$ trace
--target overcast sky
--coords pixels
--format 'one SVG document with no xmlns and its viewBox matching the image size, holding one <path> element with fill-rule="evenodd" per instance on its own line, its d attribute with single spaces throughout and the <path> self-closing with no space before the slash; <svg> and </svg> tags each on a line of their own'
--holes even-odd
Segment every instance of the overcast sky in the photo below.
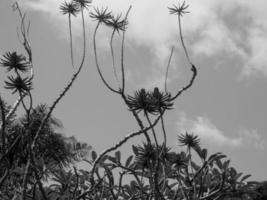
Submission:
<svg viewBox="0 0 267 200">
<path fill-rule="evenodd" d="M 199 72 L 195 83 L 192 88 L 181 96 L 175 104 L 175 108 L 167 113 L 166 120 L 168 135 L 168 144 L 176 151 L 181 150 L 177 143 L 177 134 L 188 132 L 198 134 L 201 139 L 202 147 L 207 147 L 211 154 L 220 151 L 228 155 L 234 167 L 246 174 L 252 174 L 254 180 L 267 180 L 267 161 L 266 157 L 267 149 L 267 105 L 267 15 L 266 11 L 267 1 L 263 0 L 246 1 L 242 0 L 188 0 L 190 14 L 185 15 L 182 19 L 185 39 L 191 57 Z M 166 66 L 171 47 L 175 46 L 174 56 L 171 64 L 168 85 L 169 90 L 173 93 L 184 85 L 191 77 L 190 69 L 186 61 L 179 42 L 177 20 L 177 16 L 170 16 L 167 8 L 179 2 L 171 0 L 95 0 L 92 6 L 107 7 L 115 13 L 124 13 L 132 4 L 132 9 L 129 16 L 129 25 L 126 35 L 125 53 L 127 94 L 132 94 L 137 89 L 158 87 L 162 88 Z M 98 151 L 111 146 L 130 132 L 138 130 L 138 126 L 120 98 L 106 89 L 102 83 L 97 73 L 93 58 L 92 43 L 92 32 L 96 24 L 90 20 L 86 12 L 87 52 L 85 66 L 79 78 L 70 91 L 55 110 L 54 115 L 63 122 L 64 129 L 60 131 L 67 135 L 74 135 L 79 139 L 91 145 Z M 23 10 L 27 10 L 27 17 L 31 22 L 30 34 L 35 70 L 34 89 L 33 93 L 35 105 L 42 102 L 50 105 L 67 83 L 73 72 L 70 62 L 67 16 L 63 16 L 58 10 L 62 0 L 20 0 L 20 4 Z M 16 51 L 24 53 L 18 40 L 16 30 L 19 24 L 17 13 L 12 12 L 12 0 L 0 0 L 0 51 L 1 55 L 8 51 Z M 106 78 L 115 88 L 117 84 L 112 73 L 108 40 L 111 33 L 109 29 L 101 28 L 98 37 L 100 61 Z M 79 17 L 73 21 L 75 62 L 79 62 L 82 50 L 81 22 Z M 0 74 L 1 81 L 0 86 L 2 95 L 11 103 L 16 99 L 3 89 L 6 73 L 2 68 Z M 117 58 L 120 38 L 117 34 L 115 45 Z M 131 146 L 125 145 L 121 150 L 129 152 Z M 131 141 L 131 145 L 141 141 L 137 139 Z"/>
</svg>

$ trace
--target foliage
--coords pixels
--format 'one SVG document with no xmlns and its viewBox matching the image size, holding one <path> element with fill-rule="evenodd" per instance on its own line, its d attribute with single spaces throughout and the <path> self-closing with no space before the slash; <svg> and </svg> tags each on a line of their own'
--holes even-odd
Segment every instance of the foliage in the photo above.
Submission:
<svg viewBox="0 0 267 200">
<path fill-rule="evenodd" d="M 68 16 L 70 40 L 70 52 L 71 64 L 74 70 L 72 77 L 63 90 L 50 106 L 43 104 L 34 107 L 32 93 L 33 70 L 32 55 L 25 15 L 16 2 L 13 6 L 14 10 L 18 12 L 20 19 L 20 35 L 26 55 L 10 52 L 5 53 L 1 59 L 0 65 L 9 73 L 5 88 L 12 91 L 12 95 L 18 95 L 18 99 L 13 106 L 9 106 L 0 96 L 1 125 L 0 134 L 0 199 L 7 200 L 88 200 L 95 199 L 120 200 L 124 199 L 133 200 L 163 200 L 172 199 L 195 200 L 258 199 L 266 198 L 266 183 L 246 182 L 250 175 L 244 175 L 230 166 L 230 162 L 222 152 L 208 154 L 208 150 L 202 147 L 198 136 L 193 133 L 178 134 L 178 144 L 179 150 L 174 150 L 167 146 L 167 136 L 165 126 L 164 117 L 167 111 L 173 108 L 174 103 L 182 93 L 192 87 L 197 75 L 197 69 L 190 59 L 182 34 L 181 17 L 188 12 L 188 5 L 184 2 L 180 5 L 168 8 L 170 13 L 178 16 L 178 23 L 180 40 L 192 74 L 187 84 L 173 93 L 167 91 L 167 75 L 173 52 L 172 48 L 166 71 L 165 82 L 165 92 L 156 87 L 151 92 L 143 88 L 138 90 L 131 95 L 125 91 L 124 54 L 125 33 L 129 24 L 128 19 L 131 5 L 124 16 L 120 14 L 116 15 L 106 8 L 91 8 L 91 0 L 74 0 L 66 1 L 60 5 L 61 14 Z M 120 97 L 134 117 L 139 127 L 138 131 L 130 133 L 113 146 L 98 154 L 87 144 L 78 142 L 74 137 L 66 137 L 57 132 L 62 125 L 52 114 L 57 105 L 65 96 L 83 69 L 86 49 L 85 12 L 97 23 L 93 34 L 93 46 L 96 68 L 103 83 L 107 89 Z M 99 62 L 96 39 L 98 32 L 98 28 L 103 25 L 113 29 L 110 38 L 110 48 L 112 59 L 113 74 L 118 82 L 118 88 L 111 86 L 103 74 Z M 71 19 L 79 14 L 82 18 L 83 40 L 82 58 L 79 65 L 75 66 L 74 61 Z M 113 39 L 116 31 L 122 41 L 120 56 L 121 61 L 120 68 L 122 77 L 118 77 L 113 48 Z M 141 144 L 132 146 L 133 154 L 126 157 L 118 149 L 132 138 L 144 135 L 146 140 Z M 78 168 L 76 164 L 80 161 L 84 161 L 91 167 L 87 170 Z M 24 113 L 21 117 L 17 117 L 16 110 L 21 104 Z M 163 141 L 159 141 L 158 133 L 163 135 Z M 147 128 L 143 124 L 148 124 Z"/>
</svg>

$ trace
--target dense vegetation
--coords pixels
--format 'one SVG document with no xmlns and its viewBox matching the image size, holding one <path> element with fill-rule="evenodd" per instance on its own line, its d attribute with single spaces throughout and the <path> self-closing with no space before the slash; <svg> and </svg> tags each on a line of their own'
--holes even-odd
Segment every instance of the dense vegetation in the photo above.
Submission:
<svg viewBox="0 0 267 200">
<path fill-rule="evenodd" d="M 177 152 L 168 147 L 164 117 L 168 110 L 172 109 L 174 103 L 180 96 L 184 92 L 192 86 L 197 76 L 197 69 L 191 60 L 186 48 L 181 29 L 181 17 L 188 12 L 186 3 L 169 8 L 170 14 L 177 15 L 181 43 L 192 74 L 187 84 L 172 95 L 167 89 L 168 65 L 166 70 L 165 87 L 162 91 L 156 87 L 151 91 L 142 88 L 131 95 L 125 91 L 124 58 L 124 43 L 128 22 L 127 17 L 132 7 L 130 7 L 125 16 L 115 15 L 107 9 L 89 8 L 91 1 L 87 0 L 75 0 L 61 4 L 60 11 L 69 18 L 70 52 L 71 64 L 75 70 L 70 81 L 56 99 L 50 107 L 44 104 L 33 108 L 32 83 L 34 78 L 31 47 L 29 41 L 28 28 L 24 14 L 17 3 L 13 5 L 20 18 L 20 35 L 25 51 L 25 55 L 15 52 L 7 52 L 1 57 L 0 64 L 7 73 L 5 88 L 19 97 L 12 107 L 0 96 L 1 125 L 0 134 L 0 200 L 72 200 L 106 199 L 110 200 L 129 199 L 159 200 L 164 199 L 209 200 L 238 199 L 266 199 L 267 193 L 267 182 L 262 183 L 245 181 L 251 176 L 240 173 L 234 168 L 230 166 L 230 160 L 222 153 L 210 153 L 200 145 L 200 138 L 193 133 L 185 133 L 178 135 L 177 144 L 184 147 L 185 151 Z M 79 75 L 84 65 L 86 45 L 86 38 L 84 16 L 88 11 L 91 18 L 97 21 L 93 38 L 93 45 L 95 62 L 100 78 L 109 91 L 121 97 L 128 109 L 133 115 L 139 127 L 137 131 L 129 134 L 115 145 L 98 154 L 87 144 L 78 142 L 74 137 L 66 137 L 57 132 L 62 125 L 59 120 L 52 116 L 53 111 L 71 87 Z M 98 29 L 102 25 L 110 27 L 112 31 L 110 39 L 110 49 L 112 56 L 111 65 L 114 69 L 114 75 L 120 86 L 114 89 L 107 81 L 102 73 L 98 60 L 96 36 Z M 83 33 L 83 54 L 78 66 L 74 65 L 72 37 L 71 18 L 81 14 Z M 116 70 L 114 64 L 113 39 L 118 32 L 122 40 L 120 74 Z M 145 142 L 132 146 L 132 154 L 123 159 L 119 148 L 133 138 L 140 136 L 145 136 Z M 77 169 L 74 164 L 81 161 L 85 162 L 90 166 L 89 170 Z M 17 109 L 20 105 L 25 113 L 18 117 Z M 158 135 L 163 134 L 164 141 L 159 141 Z M 170 53 L 169 64 L 173 53 L 173 48 Z M 145 128 L 144 123 L 150 125 Z"/>
</svg>

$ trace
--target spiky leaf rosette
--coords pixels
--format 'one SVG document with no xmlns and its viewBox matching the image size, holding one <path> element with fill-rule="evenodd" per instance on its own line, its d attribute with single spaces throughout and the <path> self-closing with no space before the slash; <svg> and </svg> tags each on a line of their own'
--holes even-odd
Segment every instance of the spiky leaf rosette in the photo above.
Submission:
<svg viewBox="0 0 267 200">
<path fill-rule="evenodd" d="M 193 134 L 194 133 L 190 134 L 186 132 L 186 134 L 182 134 L 178 136 L 178 140 L 181 144 L 181 146 L 187 146 L 189 148 L 199 148 L 200 142 L 200 140 L 198 136 Z"/>
<path fill-rule="evenodd" d="M 157 110 L 155 109 L 154 104 L 149 95 L 149 91 L 148 93 L 145 89 L 141 89 L 141 90 L 135 92 L 134 96 L 132 96 L 128 95 L 128 97 L 127 102 L 129 107 L 131 111 L 135 111 L 139 112 L 142 111 L 153 114 L 156 114 Z"/>
<path fill-rule="evenodd" d="M 0 64 L 7 69 L 8 72 L 13 70 L 23 72 L 23 73 L 28 71 L 29 69 L 29 62 L 26 61 L 26 57 L 21 54 L 17 54 L 16 52 L 7 52 L 7 53 L 3 55 L 3 59 L 2 57 L 1 60 Z"/>
<path fill-rule="evenodd" d="M 73 2 L 75 1 L 67 2 L 66 1 L 60 5 L 60 9 L 64 16 L 66 14 L 76 16 L 79 11 L 79 7 L 78 7 L 77 3 Z"/>
<path fill-rule="evenodd" d="M 108 24 L 108 22 L 111 18 L 112 20 L 112 17 L 111 12 L 108 12 L 107 8 L 103 9 L 105 8 L 101 8 L 101 10 L 97 8 L 94 8 L 94 12 L 90 12 L 90 17 L 95 20 L 99 22 L 101 25 L 101 23 Z"/>
<path fill-rule="evenodd" d="M 12 94 L 16 93 L 17 92 L 24 94 L 24 93 L 29 92 L 32 88 L 32 78 L 30 77 L 22 78 L 19 76 L 18 75 L 15 79 L 13 76 L 9 76 L 8 79 L 10 81 L 5 81 L 6 86 L 4 87 L 7 89 L 13 90 Z"/>
<path fill-rule="evenodd" d="M 119 15 L 115 16 L 117 17 L 113 16 L 107 21 L 106 25 L 111 27 L 116 31 L 119 33 L 121 31 L 125 31 L 126 29 L 127 24 L 128 24 L 127 20 L 123 19 L 121 19 L 122 15 L 121 14 Z"/>
<path fill-rule="evenodd" d="M 162 92 L 161 93 L 157 87 L 155 87 L 153 92 L 150 93 L 151 102 L 152 101 L 153 101 L 155 108 L 159 112 L 163 110 L 164 110 L 168 109 L 166 110 L 172 109 L 173 104 L 171 98 L 171 94 Z"/>
<path fill-rule="evenodd" d="M 133 146 L 135 155 L 135 159 L 138 167 L 148 169 L 154 166 L 156 162 L 157 158 L 157 150 L 155 145 L 153 144 L 143 143 L 143 145 L 141 146 Z"/>
<path fill-rule="evenodd" d="M 92 0 L 73 0 L 76 4 L 80 6 L 80 8 L 88 8 L 92 2 Z"/>
<path fill-rule="evenodd" d="M 127 102 L 130 109 L 138 112 L 143 111 L 146 113 L 149 113 L 155 115 L 160 113 L 164 110 L 166 109 L 170 109 L 174 105 L 171 101 L 171 95 L 167 93 L 160 92 L 158 88 L 155 88 L 153 92 L 148 92 L 144 89 L 135 92 L 134 96 L 132 96 L 128 95 Z"/>
<path fill-rule="evenodd" d="M 179 4 L 178 6 L 174 5 L 172 6 L 174 7 L 168 8 L 171 15 L 172 14 L 182 16 L 184 16 L 182 15 L 190 12 L 186 11 L 186 10 L 189 6 L 190 5 L 186 5 L 185 0 L 182 4 L 182 5 Z"/>
</svg>

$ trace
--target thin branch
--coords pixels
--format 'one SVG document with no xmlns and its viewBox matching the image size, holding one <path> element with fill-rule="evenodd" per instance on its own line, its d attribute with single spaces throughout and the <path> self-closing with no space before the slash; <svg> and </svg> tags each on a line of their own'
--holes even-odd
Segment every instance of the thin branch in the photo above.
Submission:
<svg viewBox="0 0 267 200">
<path fill-rule="evenodd" d="M 139 126 L 142 130 L 144 130 L 144 126 L 141 120 L 136 112 L 137 111 L 132 110 L 132 113 L 135 118 L 136 119 Z M 149 145 L 150 143 L 151 145 L 151 141 L 149 135 L 145 129 L 144 134 Z"/>
<path fill-rule="evenodd" d="M 171 50 L 170 57 L 169 55 L 168 63 L 166 68 L 165 79 L 164 85 L 165 91 L 165 93 L 168 93 L 167 88 L 167 81 L 169 69 L 172 57 L 174 49 L 174 47 L 172 47 Z"/>
<path fill-rule="evenodd" d="M 113 71 L 115 77 L 118 84 L 119 86 L 119 82 L 117 72 L 115 66 L 114 50 L 113 47 L 113 41 L 116 29 L 113 29 L 112 34 L 110 40 L 110 47 L 112 59 L 112 63 Z"/>
<path fill-rule="evenodd" d="M 177 92 L 177 93 L 172 99 L 171 97 L 170 101 L 176 100 L 175 99 L 181 95 L 181 94 L 192 86 L 197 75 L 197 70 L 195 66 L 193 65 L 191 66 L 191 70 L 193 73 L 192 78 L 191 78 L 189 83 Z"/>
<path fill-rule="evenodd" d="M 175 99 L 192 86 L 195 79 L 197 75 L 197 70 L 193 63 L 192 63 L 187 50 L 186 46 L 184 42 L 182 30 L 181 21 L 181 15 L 179 12 L 178 17 L 179 33 L 180 38 L 182 45 L 184 51 L 188 62 L 191 66 L 191 70 L 193 73 L 192 78 L 191 78 L 189 83 L 177 92 L 177 94 L 170 100 L 174 100 Z"/>
<path fill-rule="evenodd" d="M 123 33 L 122 41 L 121 50 L 121 64 L 122 80 L 122 87 L 121 91 L 124 95 L 125 87 L 125 78 L 124 63 L 124 47 L 125 39 L 126 27 L 125 27 Z M 133 6 L 130 6 L 126 14 L 124 21 L 126 22 L 130 11 L 132 7 Z M 124 26 L 126 26 L 127 23 L 125 23 Z"/>
<path fill-rule="evenodd" d="M 5 133 L 6 121 L 5 106 L 5 104 L 0 95 L 0 104 L 2 124 L 1 123 L 2 139 L 2 151 L 3 155 L 5 152 L 5 148 L 6 144 L 5 143 L 6 137 Z"/>
<path fill-rule="evenodd" d="M 164 121 L 162 113 L 162 110 L 160 113 L 160 117 L 162 132 L 163 132 L 164 142 L 163 146 L 165 149 L 167 142 L 167 136 L 165 128 Z"/>
<path fill-rule="evenodd" d="M 138 124 L 142 131 L 144 128 L 144 126 L 141 120 L 136 112 L 137 111 L 131 110 L 132 113 L 136 120 Z M 128 107 L 129 109 L 130 107 L 128 104 L 127 99 L 123 92 L 122 92 L 121 96 L 123 99 L 125 103 Z M 144 131 L 144 134 L 149 145 L 150 143 L 151 145 L 151 141 L 147 132 L 148 131 Z"/>
<path fill-rule="evenodd" d="M 145 115 L 150 127 L 152 127 L 151 129 L 153 134 L 154 139 L 156 144 L 157 152 L 159 147 L 158 143 L 155 131 L 153 127 L 152 126 L 152 124 L 147 112 L 145 110 Z"/>
<path fill-rule="evenodd" d="M 193 65 L 193 63 L 192 63 L 187 50 L 186 46 L 184 42 L 182 31 L 181 20 L 181 16 L 182 15 L 178 14 L 178 18 L 179 30 L 179 34 L 182 45 L 183 48 L 187 59 L 190 64 Z"/>
<path fill-rule="evenodd" d="M 96 34 L 100 24 L 100 22 L 98 22 L 95 29 L 93 39 L 94 49 L 95 61 L 97 68 L 97 70 L 99 74 L 102 81 L 107 88 L 113 92 L 116 93 L 120 94 L 120 92 L 112 88 L 106 81 L 100 69 L 100 67 L 98 61 L 97 51 L 96 42 Z"/>
<path fill-rule="evenodd" d="M 121 174 L 120 172 L 119 182 L 118 191 L 116 197 L 117 200 L 118 198 L 119 197 L 121 192 L 120 192 L 122 187 L 122 183 L 123 177 L 125 174 L 123 171 Z"/>
<path fill-rule="evenodd" d="M 69 28 L 70 44 L 70 48 L 71 62 L 73 69 L 75 69 L 74 64 L 73 50 L 73 46 L 72 42 L 73 44 L 72 37 L 72 28 L 71 19 L 71 15 L 69 12 L 68 16 Z"/>
<path fill-rule="evenodd" d="M 9 169 L 5 169 L 5 172 L 3 176 L 1 177 L 0 182 L 0 189 L 6 179 L 9 173 Z"/>
</svg>

